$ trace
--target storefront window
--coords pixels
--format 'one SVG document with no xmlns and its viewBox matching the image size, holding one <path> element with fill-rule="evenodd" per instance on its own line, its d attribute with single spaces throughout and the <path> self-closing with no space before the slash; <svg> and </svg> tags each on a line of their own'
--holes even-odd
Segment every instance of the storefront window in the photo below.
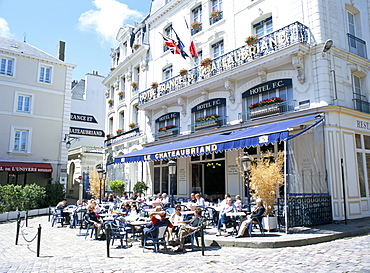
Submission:
<svg viewBox="0 0 370 273">
<path fill-rule="evenodd" d="M 366 149 L 370 150 L 370 136 L 364 135 L 364 143 L 365 149 Z"/>
<path fill-rule="evenodd" d="M 355 134 L 355 136 L 356 148 L 361 149 L 362 148 L 361 141 L 361 135 L 357 134 Z"/>
<path fill-rule="evenodd" d="M 168 161 L 166 160 L 160 161 L 155 161 L 154 174 L 154 189 L 153 194 L 162 193 L 166 193 L 169 195 L 171 194 L 170 189 L 170 179 L 169 174 Z M 174 175 L 174 190 L 173 194 L 176 195 L 177 193 L 177 175 Z"/>
<path fill-rule="evenodd" d="M 362 153 L 357 153 L 358 169 L 359 177 L 360 193 L 361 197 L 366 197 L 365 182 L 364 175 L 363 162 Z"/>
</svg>

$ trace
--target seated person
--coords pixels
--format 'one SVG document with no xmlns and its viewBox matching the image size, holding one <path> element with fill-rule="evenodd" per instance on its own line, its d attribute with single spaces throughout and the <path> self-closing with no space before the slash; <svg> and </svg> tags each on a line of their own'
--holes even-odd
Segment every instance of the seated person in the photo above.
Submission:
<svg viewBox="0 0 370 273">
<path fill-rule="evenodd" d="M 196 208 L 194 212 L 195 217 L 193 217 L 190 221 L 188 225 L 185 225 L 181 226 L 178 232 L 179 241 L 179 245 L 178 247 L 173 249 L 174 252 L 180 252 L 184 251 L 184 247 L 185 237 L 190 234 L 194 231 L 198 229 L 202 223 L 201 218 L 202 209 L 200 208 Z"/>
<path fill-rule="evenodd" d="M 247 217 L 241 224 L 237 235 L 236 238 L 244 237 L 245 235 L 246 230 L 247 230 L 249 225 L 251 222 L 253 217 L 263 216 L 263 215 L 265 212 L 265 206 L 264 208 L 262 199 L 258 198 L 256 201 L 257 206 L 251 214 L 247 216 Z"/>
<path fill-rule="evenodd" d="M 219 214 L 219 218 L 217 226 L 217 231 L 216 236 L 220 236 L 221 234 L 221 226 L 223 226 L 225 230 L 226 228 L 226 224 L 230 222 L 234 222 L 234 221 L 233 217 L 227 216 L 226 214 L 230 212 L 236 212 L 236 209 L 232 202 L 232 200 L 231 198 L 227 198 L 226 203 L 226 205 L 222 207 L 220 212 Z"/>
<path fill-rule="evenodd" d="M 69 213 L 67 212 L 62 211 L 67 207 L 67 201 L 65 200 L 60 201 L 57 205 L 56 208 L 57 209 L 61 211 L 61 214 L 64 218 L 67 225 L 70 224 L 71 218 Z"/>
<path fill-rule="evenodd" d="M 171 222 L 167 219 L 166 218 L 166 212 L 161 210 L 161 208 L 162 207 L 158 206 L 156 207 L 156 211 L 148 213 L 151 220 L 151 224 L 147 225 L 148 226 L 144 228 L 142 232 L 142 241 L 141 245 L 143 246 L 144 242 L 144 235 L 149 233 L 153 231 L 155 227 L 164 222 L 168 222 L 168 226 L 169 228 L 173 228 L 173 226 Z"/>
<path fill-rule="evenodd" d="M 230 194 L 226 193 L 223 200 L 221 201 L 220 206 L 224 206 L 227 205 L 227 199 L 230 198 Z"/>
<path fill-rule="evenodd" d="M 157 198 L 153 201 L 158 202 L 162 202 L 162 196 L 159 192 L 157 195 Z"/>
<path fill-rule="evenodd" d="M 138 192 L 137 196 L 136 201 L 141 202 L 145 201 L 145 200 L 140 192 L 139 194 Z"/>
<path fill-rule="evenodd" d="M 197 193 L 196 195 L 195 193 L 196 203 L 195 201 L 196 205 L 196 206 L 205 207 L 205 202 L 204 197 L 203 199 L 199 193 Z"/>
<path fill-rule="evenodd" d="M 86 216 L 87 214 L 88 221 L 94 225 L 97 229 L 96 233 L 96 237 L 99 238 L 101 236 L 102 226 L 102 222 L 103 222 L 101 218 L 97 215 L 95 206 L 92 204 L 90 204 L 87 209 L 88 210 Z"/>
<path fill-rule="evenodd" d="M 138 196 L 136 192 L 133 192 L 133 194 L 131 198 L 133 200 L 137 200 Z"/>
<path fill-rule="evenodd" d="M 189 202 L 196 203 L 195 193 L 191 193 L 190 198 L 188 200 Z"/>
<path fill-rule="evenodd" d="M 234 206 L 235 206 L 237 212 L 243 211 L 242 210 L 242 203 L 240 195 L 236 195 L 235 199 L 237 200 L 234 202 Z"/>
<path fill-rule="evenodd" d="M 109 195 L 106 202 L 114 202 L 114 196 L 112 193 L 110 194 Z"/>
<path fill-rule="evenodd" d="M 181 213 L 181 207 L 180 205 L 176 205 L 175 208 L 175 212 L 170 216 L 169 220 L 174 226 L 174 228 L 169 229 L 169 236 L 167 237 L 170 237 L 174 231 L 178 231 L 179 227 L 183 222 L 184 224 L 184 219 Z"/>
<path fill-rule="evenodd" d="M 163 207 L 168 207 L 170 205 L 170 201 L 168 195 L 165 193 L 163 193 L 162 196 L 162 200 L 161 200 Z"/>
</svg>

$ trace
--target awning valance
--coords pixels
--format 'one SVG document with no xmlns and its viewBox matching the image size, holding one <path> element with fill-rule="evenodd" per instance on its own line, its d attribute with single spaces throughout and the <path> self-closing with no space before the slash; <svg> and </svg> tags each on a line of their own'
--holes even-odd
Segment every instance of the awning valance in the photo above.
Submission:
<svg viewBox="0 0 370 273">
<path fill-rule="evenodd" d="M 149 147 L 130 153 L 116 157 L 113 163 L 119 163 L 145 161 L 151 161 L 164 159 L 184 157 L 223 151 L 272 143 L 282 141 L 288 138 L 291 128 L 315 119 L 318 115 L 314 115 L 273 123 L 267 124 L 229 132 L 180 141 L 168 143 L 156 146 Z"/>
<path fill-rule="evenodd" d="M 0 172 L 31 172 L 48 173 L 52 173 L 53 171 L 52 165 L 48 163 L 35 163 L 15 162 L 0 162 Z"/>
</svg>

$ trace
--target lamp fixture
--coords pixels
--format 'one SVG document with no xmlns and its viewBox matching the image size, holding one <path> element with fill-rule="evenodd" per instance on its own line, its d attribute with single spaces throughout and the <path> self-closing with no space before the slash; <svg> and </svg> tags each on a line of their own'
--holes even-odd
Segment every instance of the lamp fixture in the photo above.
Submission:
<svg viewBox="0 0 370 273">
<path fill-rule="evenodd" d="M 328 51 L 329 51 L 333 44 L 333 40 L 332 39 L 328 39 L 328 41 L 327 39 L 322 50 L 323 53 L 324 51 L 324 53 Z"/>
<path fill-rule="evenodd" d="M 66 144 L 67 151 L 69 149 L 70 149 L 71 146 L 74 141 L 77 141 L 81 139 L 79 137 L 75 137 L 68 135 L 70 134 L 65 134 L 64 141 Z"/>
</svg>

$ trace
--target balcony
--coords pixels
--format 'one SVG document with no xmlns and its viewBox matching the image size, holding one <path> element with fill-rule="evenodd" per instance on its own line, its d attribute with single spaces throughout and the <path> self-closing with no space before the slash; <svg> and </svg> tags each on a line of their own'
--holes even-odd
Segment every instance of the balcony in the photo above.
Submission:
<svg viewBox="0 0 370 273">
<path fill-rule="evenodd" d="M 177 136 L 178 136 L 180 132 L 180 128 L 176 127 L 178 128 L 167 129 L 167 130 L 155 133 L 154 138 L 155 136 L 155 140 L 158 140 L 170 137 Z"/>
<path fill-rule="evenodd" d="M 210 26 L 211 25 L 223 19 L 223 11 L 221 11 L 218 17 L 211 17 L 209 18 L 210 22 Z"/>
<path fill-rule="evenodd" d="M 107 147 L 111 145 L 116 143 L 121 142 L 130 138 L 132 138 L 140 135 L 140 131 L 138 126 L 134 128 L 116 135 L 117 136 L 112 136 L 108 138 L 108 139 L 104 141 L 104 146 Z"/>
<path fill-rule="evenodd" d="M 361 112 L 370 114 L 370 104 L 367 100 L 366 96 L 360 94 L 356 94 L 355 92 L 354 96 L 355 98 L 353 99 L 354 109 Z"/>
<path fill-rule="evenodd" d="M 363 58 L 367 59 L 367 53 L 366 46 L 366 42 L 360 39 L 355 36 L 348 33 L 347 34 L 348 38 L 349 52 L 350 52 L 359 56 Z"/>
<path fill-rule="evenodd" d="M 246 111 L 239 113 L 239 120 L 241 120 L 241 122 L 245 122 L 251 120 L 268 117 L 280 114 L 291 112 L 293 112 L 295 107 L 296 101 L 294 100 L 290 100 L 292 101 L 287 101 L 283 102 L 256 108 L 252 109 L 249 109 Z"/>
<path fill-rule="evenodd" d="M 202 31 L 202 23 L 198 28 L 194 29 L 196 28 L 191 29 L 191 35 L 194 35 L 201 31 Z"/>
<path fill-rule="evenodd" d="M 193 123 L 189 125 L 189 130 L 190 128 L 191 133 L 195 133 L 194 132 L 206 129 L 216 128 L 221 127 L 226 125 L 227 123 L 228 116 L 225 116 L 217 118 L 208 120 L 207 120 L 200 122 Z"/>
<path fill-rule="evenodd" d="M 205 66 L 196 66 L 188 70 L 187 75 L 183 76 L 178 75 L 160 83 L 156 89 L 149 88 L 138 93 L 138 97 L 139 105 L 143 105 L 155 100 L 157 100 L 171 93 L 177 92 L 196 83 L 221 75 L 228 72 L 232 69 L 246 65 L 260 58 L 280 51 L 297 44 L 303 44 L 309 46 L 310 33 L 308 28 L 299 22 L 295 22 L 260 38 L 255 45 L 244 45 L 220 56 L 211 61 L 211 65 Z"/>
</svg>

